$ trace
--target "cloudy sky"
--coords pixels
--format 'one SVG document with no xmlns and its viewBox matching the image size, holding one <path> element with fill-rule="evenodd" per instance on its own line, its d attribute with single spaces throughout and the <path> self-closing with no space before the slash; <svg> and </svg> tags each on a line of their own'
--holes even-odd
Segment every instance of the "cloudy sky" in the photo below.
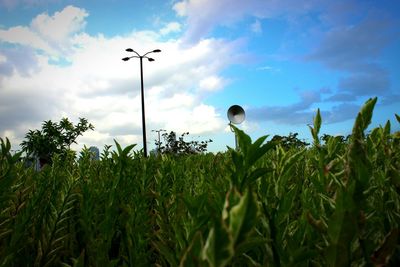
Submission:
<svg viewBox="0 0 400 267">
<path fill-rule="evenodd" d="M 307 124 L 311 124 L 316 111 L 320 107 L 323 121 L 322 132 L 334 135 L 350 134 L 354 119 L 360 107 L 368 98 L 377 96 L 378 100 L 373 119 L 373 126 L 383 125 L 391 119 L 393 131 L 400 128 L 393 115 L 400 112 L 400 2 L 391 0 L 295 0 L 151 0 L 147 1 L 129 0 L 0 0 L 0 137 L 8 137 L 17 147 L 29 129 L 38 129 L 45 120 L 59 121 L 64 116 L 77 123 L 79 117 L 87 118 L 95 127 L 95 131 L 88 132 L 78 140 L 81 145 L 102 147 L 116 139 L 123 145 L 135 143 L 142 148 L 139 60 L 122 61 L 122 57 L 131 56 L 125 49 L 130 47 L 141 54 L 160 48 L 162 53 L 151 54 L 155 62 L 144 61 L 144 79 L 148 146 L 152 150 L 157 134 L 151 130 L 164 129 L 179 133 L 190 131 L 189 140 L 214 139 L 209 150 L 218 151 L 234 145 L 234 139 L 227 125 L 226 110 L 235 103 L 246 109 L 246 120 L 240 126 L 254 138 L 264 135 L 287 135 L 291 132 L 298 132 L 301 138 L 311 139 Z"/>
</svg>

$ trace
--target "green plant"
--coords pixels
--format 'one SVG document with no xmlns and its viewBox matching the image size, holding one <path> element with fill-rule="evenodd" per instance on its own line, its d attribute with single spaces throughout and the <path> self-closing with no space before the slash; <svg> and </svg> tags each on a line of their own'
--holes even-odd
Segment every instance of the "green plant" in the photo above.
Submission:
<svg viewBox="0 0 400 267">
<path fill-rule="evenodd" d="M 200 141 L 190 141 L 188 142 L 183 139 L 190 134 L 187 132 L 183 133 L 178 139 L 175 132 L 171 131 L 170 133 L 166 133 L 162 134 L 164 140 L 164 144 L 162 141 L 156 141 L 155 143 L 157 147 L 157 153 L 164 154 L 183 155 L 196 154 L 206 152 L 207 150 L 208 143 L 212 142 L 212 140 Z"/>
<path fill-rule="evenodd" d="M 83 149 L 77 159 L 70 154 L 63 155 L 55 154 L 50 165 L 38 172 L 26 167 L 20 159 L 21 153 L 12 155 L 9 139 L 0 140 L 0 266 L 400 266 L 399 226 L 400 222 L 400 161 L 399 132 L 393 132 L 390 122 L 364 133 L 371 120 L 376 99 L 370 99 L 359 112 L 350 139 L 345 143 L 341 138 L 329 137 L 322 143 L 320 136 L 322 118 L 318 109 L 310 128 L 313 144 L 306 147 L 295 146 L 286 148 L 279 142 L 267 142 L 265 136 L 252 141 L 246 133 L 237 129 L 239 149 L 216 154 L 206 153 L 192 154 L 178 157 L 170 154 L 145 158 L 142 154 L 132 151 L 134 144 L 123 148 L 118 143 L 104 148 L 100 160 L 93 160 L 89 150 Z"/>
<path fill-rule="evenodd" d="M 287 136 L 274 135 L 271 141 L 278 142 L 286 149 L 294 149 L 303 148 L 309 145 L 310 144 L 304 141 L 305 140 L 301 140 L 297 137 L 298 135 L 298 133 L 289 133 L 289 135 Z"/>
<path fill-rule="evenodd" d="M 67 118 L 63 118 L 59 123 L 55 123 L 50 120 L 43 122 L 41 130 L 31 130 L 26 134 L 25 139 L 21 144 L 23 151 L 30 157 L 38 157 L 40 162 L 41 168 L 45 163 L 50 163 L 54 154 L 65 154 L 70 148 L 71 144 L 75 143 L 78 136 L 82 135 L 85 131 L 94 129 L 93 125 L 89 123 L 86 119 L 80 118 L 78 124 L 74 125 Z"/>
</svg>

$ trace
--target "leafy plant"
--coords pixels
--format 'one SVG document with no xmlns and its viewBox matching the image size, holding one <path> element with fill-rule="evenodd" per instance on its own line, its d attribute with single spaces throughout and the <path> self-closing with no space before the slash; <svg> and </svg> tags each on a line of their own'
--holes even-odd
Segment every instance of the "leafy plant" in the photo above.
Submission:
<svg viewBox="0 0 400 267">
<path fill-rule="evenodd" d="M 38 157 L 40 162 L 41 168 L 45 163 L 50 163 L 54 154 L 66 154 L 70 148 L 71 144 L 75 143 L 78 136 L 82 135 L 85 131 L 94 129 L 93 125 L 89 123 L 86 119 L 80 118 L 78 124 L 74 125 L 67 118 L 63 118 L 59 123 L 55 123 L 50 120 L 43 122 L 41 130 L 31 130 L 26 134 L 25 139 L 21 144 L 22 149 L 26 152 L 29 157 Z"/>
<path fill-rule="evenodd" d="M 274 135 L 271 141 L 275 142 L 279 142 L 281 146 L 282 146 L 286 149 L 296 149 L 303 148 L 309 145 L 307 142 L 298 138 L 298 133 L 289 133 L 289 135 L 287 136 Z"/>
<path fill-rule="evenodd" d="M 0 266 L 400 266 L 400 158 L 399 133 L 391 131 L 393 127 L 390 122 L 365 132 L 371 121 L 377 99 L 369 99 L 357 116 L 350 139 L 346 141 L 339 137 L 329 136 L 321 140 L 322 117 L 318 110 L 310 127 L 313 145 L 285 147 L 281 142 L 267 142 L 267 135 L 253 141 L 245 132 L 235 129 L 239 148 L 216 154 L 206 153 L 187 154 L 177 157 L 172 153 L 157 157 L 144 158 L 142 154 L 132 151 L 134 144 L 124 148 L 117 142 L 104 148 L 100 160 L 93 160 L 89 149 L 82 150 L 78 160 L 70 154 L 54 154 L 50 166 L 38 172 L 26 167 L 20 158 L 21 153 L 12 154 L 9 139 L 0 139 Z"/>
<path fill-rule="evenodd" d="M 186 155 L 202 153 L 207 151 L 208 142 L 209 143 L 213 141 L 211 139 L 204 141 L 195 141 L 193 140 L 188 142 L 184 140 L 185 136 L 189 136 L 189 132 L 184 132 L 181 136 L 177 138 L 176 133 L 173 131 L 161 134 L 164 140 L 164 144 L 162 141 L 156 141 L 155 144 L 157 147 L 157 153 L 163 154 L 182 155 Z"/>
</svg>

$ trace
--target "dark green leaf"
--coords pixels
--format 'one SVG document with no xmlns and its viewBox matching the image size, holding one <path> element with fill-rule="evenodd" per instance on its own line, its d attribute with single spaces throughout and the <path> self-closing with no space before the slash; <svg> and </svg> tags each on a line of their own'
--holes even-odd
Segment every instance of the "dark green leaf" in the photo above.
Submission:
<svg viewBox="0 0 400 267">
<path fill-rule="evenodd" d="M 255 225 L 258 211 L 258 206 L 251 191 L 247 190 L 243 196 L 240 199 L 239 203 L 232 208 L 229 213 L 229 229 L 232 234 L 233 240 L 235 244 L 238 244 L 245 240 L 247 235 L 248 235 Z"/>
<path fill-rule="evenodd" d="M 222 267 L 227 265 L 230 261 L 234 254 L 233 239 L 230 233 L 225 225 L 222 220 L 217 220 L 214 222 L 214 226 L 210 231 L 204 247 L 202 251 L 202 259 L 208 262 L 211 267 Z"/>
</svg>

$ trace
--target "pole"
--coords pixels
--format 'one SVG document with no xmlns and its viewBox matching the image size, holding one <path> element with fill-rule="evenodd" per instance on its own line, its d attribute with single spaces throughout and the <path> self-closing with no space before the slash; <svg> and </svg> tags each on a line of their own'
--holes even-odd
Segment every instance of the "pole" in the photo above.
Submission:
<svg viewBox="0 0 400 267">
<path fill-rule="evenodd" d="M 235 137 L 235 148 L 238 152 L 239 149 L 238 144 L 238 137 L 236 133 L 233 129 L 232 127 L 232 123 L 230 121 L 229 125 L 232 132 L 234 133 Z"/>
<path fill-rule="evenodd" d="M 146 138 L 145 117 L 145 110 L 144 95 L 143 74 L 143 58 L 145 58 L 149 60 L 150 61 L 154 61 L 154 59 L 147 56 L 148 54 L 161 52 L 161 50 L 160 49 L 156 49 L 148 52 L 142 55 L 141 55 L 131 48 L 128 48 L 124 51 L 136 53 L 135 54 L 134 56 L 126 57 L 122 58 L 123 61 L 127 61 L 131 59 L 132 58 L 139 58 L 140 60 L 140 64 L 141 84 L 141 94 L 142 114 L 142 123 L 143 139 L 143 143 L 144 157 L 147 157 L 147 144 Z"/>
<path fill-rule="evenodd" d="M 157 147 L 158 145 L 157 150 L 160 151 L 161 145 L 161 136 L 160 132 L 162 131 L 166 131 L 162 129 L 158 129 L 160 130 L 152 130 L 152 132 L 157 132 L 158 136 L 158 144 L 156 141 Z"/>
<path fill-rule="evenodd" d="M 158 135 L 158 151 L 160 151 L 161 144 L 160 141 L 160 134 L 161 130 L 159 130 L 157 131 Z"/>
<path fill-rule="evenodd" d="M 147 157 L 147 147 L 146 138 L 145 113 L 144 93 L 143 74 L 143 58 L 141 55 L 140 59 L 140 63 L 141 79 L 141 94 L 142 112 L 142 124 L 143 138 L 143 142 L 144 156 Z"/>
</svg>

